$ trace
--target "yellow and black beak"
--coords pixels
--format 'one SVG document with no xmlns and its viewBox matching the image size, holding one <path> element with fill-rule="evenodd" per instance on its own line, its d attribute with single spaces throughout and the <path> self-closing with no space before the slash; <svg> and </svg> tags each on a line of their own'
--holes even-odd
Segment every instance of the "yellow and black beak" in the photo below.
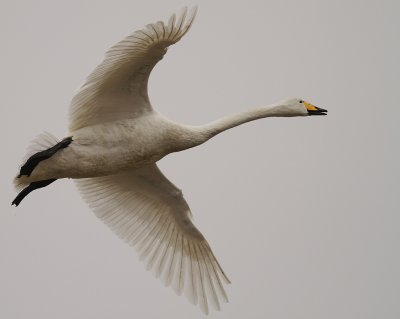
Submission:
<svg viewBox="0 0 400 319">
<path fill-rule="evenodd" d="M 303 102 L 307 109 L 309 115 L 327 115 L 328 110 L 320 108 L 313 105 L 309 103 L 304 101 L 305 102 Z"/>
</svg>

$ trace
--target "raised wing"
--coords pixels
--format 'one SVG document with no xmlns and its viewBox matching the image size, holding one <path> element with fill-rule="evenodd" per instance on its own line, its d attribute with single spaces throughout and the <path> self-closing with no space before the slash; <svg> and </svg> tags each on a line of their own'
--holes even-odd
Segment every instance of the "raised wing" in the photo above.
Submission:
<svg viewBox="0 0 400 319">
<path fill-rule="evenodd" d="M 156 23 L 147 25 L 144 29 L 135 32 L 114 46 L 107 52 L 103 61 L 89 76 L 86 82 L 72 100 L 70 108 L 70 124 L 69 128 L 71 132 L 84 127 L 110 121 L 132 118 L 136 117 L 151 110 L 147 89 L 148 79 L 151 71 L 158 61 L 162 59 L 168 47 L 181 39 L 191 27 L 197 11 L 196 6 L 187 19 L 187 9 L 185 8 L 177 20 L 175 15 L 172 15 L 167 25 L 160 21 Z"/>
<path fill-rule="evenodd" d="M 82 179 L 76 180 L 79 188 L 83 196 L 98 217 L 102 220 L 120 237 L 131 245 L 135 246 L 140 253 L 141 258 L 147 260 L 147 269 L 155 269 L 156 277 L 161 276 L 166 285 L 172 285 L 178 294 L 184 293 L 194 304 L 199 304 L 204 313 L 208 313 L 208 301 L 211 301 L 215 309 L 220 310 L 220 301 L 228 301 L 223 285 L 229 283 L 229 279 L 225 275 L 204 237 L 192 223 L 190 210 L 180 190 L 173 185 L 161 172 L 155 163 L 142 168 L 110 176 Z"/>
</svg>

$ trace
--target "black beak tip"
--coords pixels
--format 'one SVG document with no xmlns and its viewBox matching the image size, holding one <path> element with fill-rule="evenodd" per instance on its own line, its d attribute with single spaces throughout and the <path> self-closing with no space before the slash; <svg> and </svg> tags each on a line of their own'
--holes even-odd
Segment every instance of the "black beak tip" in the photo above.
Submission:
<svg viewBox="0 0 400 319">
<path fill-rule="evenodd" d="M 308 110 L 308 114 L 311 115 L 327 115 L 328 110 L 316 107 L 316 109 L 314 110 Z"/>
</svg>

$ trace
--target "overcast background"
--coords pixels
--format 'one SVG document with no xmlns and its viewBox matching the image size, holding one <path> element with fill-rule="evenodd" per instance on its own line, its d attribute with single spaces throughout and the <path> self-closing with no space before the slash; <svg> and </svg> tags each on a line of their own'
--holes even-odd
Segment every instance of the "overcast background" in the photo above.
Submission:
<svg viewBox="0 0 400 319">
<path fill-rule="evenodd" d="M 288 118 L 260 120 L 221 134 L 202 146 L 164 158 L 159 164 L 167 176 L 182 189 L 195 217 L 195 223 L 207 238 L 232 283 L 227 290 L 230 300 L 220 312 L 211 312 L 212 318 L 314 318 L 335 319 L 400 318 L 399 198 L 399 61 L 400 1 L 394 1 L 132 1 L 0 1 L 1 70 L 0 74 L 2 122 L 1 128 L 0 241 L 0 317 L 9 319 L 30 318 L 202 318 L 201 312 L 146 271 L 133 249 L 122 242 L 88 209 L 70 180 L 61 180 L 28 196 L 17 209 L 9 205 L 16 194 L 11 183 L 30 140 L 45 129 L 61 137 L 67 136 L 68 105 L 74 93 L 111 45 L 147 23 L 164 20 L 185 5 L 199 4 L 199 13 L 192 29 L 167 55 L 154 70 L 150 80 L 149 92 L 153 106 L 173 120 L 190 124 L 205 123 L 227 114 L 275 102 L 288 97 L 300 97 L 330 111 L 327 117 Z"/>
</svg>

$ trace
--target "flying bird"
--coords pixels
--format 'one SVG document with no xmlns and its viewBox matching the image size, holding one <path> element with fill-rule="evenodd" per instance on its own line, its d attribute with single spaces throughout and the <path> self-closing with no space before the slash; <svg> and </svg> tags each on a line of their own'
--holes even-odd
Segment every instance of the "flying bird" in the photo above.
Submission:
<svg viewBox="0 0 400 319">
<path fill-rule="evenodd" d="M 14 181 L 15 186 L 19 193 L 12 203 L 16 207 L 32 191 L 49 185 L 58 179 L 69 178 L 74 179 L 84 199 L 98 217 L 106 223 L 118 236 L 137 249 L 150 268 L 179 294 L 183 293 L 195 304 L 199 304 L 202 311 L 208 313 L 210 303 L 219 311 L 221 301 L 228 302 L 224 286 L 230 282 L 213 253 L 207 241 L 193 223 L 191 211 L 180 190 L 162 174 L 156 163 L 166 155 L 200 145 L 223 131 L 253 120 L 269 117 L 284 117 L 326 115 L 327 111 L 300 99 L 294 98 L 229 116 L 201 126 L 186 125 L 173 122 L 156 111 L 150 103 L 147 89 L 149 76 L 156 63 L 163 58 L 169 46 L 175 44 L 189 31 L 198 10 L 194 7 L 188 15 L 186 7 L 179 16 L 172 15 L 167 23 L 159 21 L 133 33 L 109 49 L 103 60 L 88 77 L 84 84 L 73 98 L 70 107 L 69 135 L 60 141 L 49 133 L 43 133 L 33 141 Z"/>
</svg>

